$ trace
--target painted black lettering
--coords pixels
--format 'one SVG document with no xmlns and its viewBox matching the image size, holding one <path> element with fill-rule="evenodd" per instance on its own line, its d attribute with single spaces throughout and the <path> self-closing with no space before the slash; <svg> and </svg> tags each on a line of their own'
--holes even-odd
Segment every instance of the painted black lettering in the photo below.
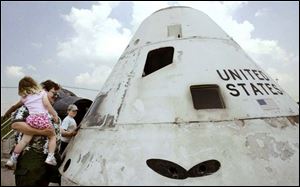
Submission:
<svg viewBox="0 0 300 187">
<path fill-rule="evenodd" d="M 245 83 L 238 83 L 237 85 L 242 87 L 248 96 L 250 95 L 245 87 Z"/>
<path fill-rule="evenodd" d="M 231 75 L 231 77 L 235 80 L 236 80 L 236 76 L 239 80 L 243 80 L 242 79 L 238 73 L 235 69 L 233 70 L 228 69 L 228 71 Z M 233 71 L 234 71 L 234 72 L 233 73 Z"/>
<path fill-rule="evenodd" d="M 260 77 L 260 75 L 257 70 L 252 70 L 252 71 L 256 76 L 259 80 L 264 80 L 264 78 L 262 77 Z"/>
<path fill-rule="evenodd" d="M 278 94 L 277 92 L 273 92 L 272 89 L 271 85 L 269 83 L 265 83 L 266 87 L 275 95 L 279 95 Z"/>
<path fill-rule="evenodd" d="M 265 80 L 269 81 L 270 79 L 269 80 L 268 76 L 265 75 L 262 71 L 258 70 L 258 71 L 265 79 Z"/>
<path fill-rule="evenodd" d="M 240 93 L 236 88 L 235 90 L 235 85 L 233 84 L 227 84 L 226 86 L 228 90 L 233 91 L 229 93 L 233 96 L 239 96 L 240 94 Z"/>
<path fill-rule="evenodd" d="M 283 95 L 283 92 L 278 88 L 277 87 L 275 84 L 271 84 L 273 87 L 274 88 L 278 91 L 279 94 Z"/>
<path fill-rule="evenodd" d="M 216 70 L 221 79 L 225 80 L 226 81 L 230 79 L 230 78 L 225 70 L 223 70 L 226 76 L 226 78 L 225 78 L 220 74 L 219 70 Z"/>
<path fill-rule="evenodd" d="M 268 95 L 269 95 L 269 91 L 268 93 L 267 90 L 263 87 L 263 83 L 257 83 L 257 85 L 261 86 L 261 87 L 267 94 Z"/>
<path fill-rule="evenodd" d="M 250 84 L 255 95 L 257 95 L 257 93 L 258 91 L 261 95 L 265 95 L 252 83 L 250 83 Z"/>
<path fill-rule="evenodd" d="M 245 75 L 241 69 L 240 70 L 241 73 L 245 78 L 247 81 L 248 79 Z"/>
<path fill-rule="evenodd" d="M 248 72 L 248 73 L 252 78 L 254 81 L 255 79 L 251 73 L 250 74 L 250 69 L 244 69 L 244 71 Z"/>
</svg>

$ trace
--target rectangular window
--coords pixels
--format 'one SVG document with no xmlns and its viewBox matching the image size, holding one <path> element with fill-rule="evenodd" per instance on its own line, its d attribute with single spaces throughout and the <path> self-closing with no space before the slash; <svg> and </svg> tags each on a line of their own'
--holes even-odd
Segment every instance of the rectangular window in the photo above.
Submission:
<svg viewBox="0 0 300 187">
<path fill-rule="evenodd" d="M 163 47 L 165 48 L 161 48 L 153 50 L 152 50 L 148 53 L 145 65 L 144 70 L 142 77 L 146 76 L 172 63 L 173 61 L 174 48 L 172 47 Z"/>
<path fill-rule="evenodd" d="M 190 86 L 190 89 L 192 97 L 194 108 L 198 110 L 199 109 L 210 109 L 225 108 L 225 105 L 220 93 L 219 87 L 218 85 L 214 85 L 208 84 L 210 85 L 194 85 Z"/>
</svg>

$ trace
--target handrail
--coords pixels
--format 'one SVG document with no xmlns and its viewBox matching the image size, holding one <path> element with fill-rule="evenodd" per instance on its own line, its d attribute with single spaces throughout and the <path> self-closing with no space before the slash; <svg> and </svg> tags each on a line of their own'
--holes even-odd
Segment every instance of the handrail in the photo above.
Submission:
<svg viewBox="0 0 300 187">
<path fill-rule="evenodd" d="M 9 132 L 2 137 L 1 136 L 1 141 L 2 141 L 11 135 L 14 131 L 14 129 L 11 129 Z"/>
<path fill-rule="evenodd" d="M 3 126 L 5 126 L 10 123 L 11 119 L 11 118 L 10 116 L 7 120 L 2 123 L 1 124 L 1 129 L 5 127 Z"/>
<path fill-rule="evenodd" d="M 13 129 L 11 129 L 11 123 L 12 125 L 11 117 L 5 121 L 1 124 L 1 140 L 3 140 L 8 137 L 10 136 L 13 131 Z"/>
</svg>

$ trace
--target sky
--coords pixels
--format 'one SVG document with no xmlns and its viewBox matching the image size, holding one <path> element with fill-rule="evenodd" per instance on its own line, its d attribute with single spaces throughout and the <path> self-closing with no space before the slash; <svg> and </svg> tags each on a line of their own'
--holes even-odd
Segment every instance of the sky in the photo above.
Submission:
<svg viewBox="0 0 300 187">
<path fill-rule="evenodd" d="M 19 99 L 17 92 L 18 81 L 25 75 L 31 76 L 39 82 L 50 79 L 55 81 L 79 96 L 94 100 L 131 38 L 143 20 L 159 9 L 171 6 L 188 6 L 204 12 L 211 18 L 246 51 L 249 56 L 277 82 L 295 101 L 299 101 L 299 1 L 236 1 L 232 2 L 228 1 L 218 2 L 192 1 L 194 2 L 166 1 L 128 1 L 124 2 L 112 1 L 108 2 L 86 1 L 71 1 L 61 2 L 31 1 L 21 2 L 1 1 L 1 116 L 13 104 Z"/>
</svg>

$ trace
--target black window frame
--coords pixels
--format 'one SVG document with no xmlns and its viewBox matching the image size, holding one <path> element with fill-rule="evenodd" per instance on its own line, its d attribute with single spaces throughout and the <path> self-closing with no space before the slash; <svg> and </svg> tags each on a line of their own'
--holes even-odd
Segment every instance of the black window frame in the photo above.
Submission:
<svg viewBox="0 0 300 187">
<path fill-rule="evenodd" d="M 194 109 L 198 110 L 205 109 L 222 109 L 226 108 L 225 103 L 222 97 L 219 86 L 215 84 L 207 84 L 203 85 L 191 85 L 190 87 L 190 91 L 192 98 Z"/>
<path fill-rule="evenodd" d="M 155 49 L 152 50 L 148 52 L 146 60 L 143 71 L 142 77 L 145 77 L 173 63 L 174 53 L 174 47 L 170 46 L 166 47 L 163 47 Z"/>
</svg>

